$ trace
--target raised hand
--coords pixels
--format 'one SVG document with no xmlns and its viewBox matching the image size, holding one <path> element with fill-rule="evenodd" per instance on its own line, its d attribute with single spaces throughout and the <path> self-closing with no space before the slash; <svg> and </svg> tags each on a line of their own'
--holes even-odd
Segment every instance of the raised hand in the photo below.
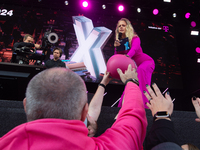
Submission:
<svg viewBox="0 0 200 150">
<path fill-rule="evenodd" d="M 101 82 L 101 84 L 104 84 L 106 86 L 110 81 L 111 80 L 113 79 L 110 77 L 109 78 L 110 73 L 106 71 Z"/>
<path fill-rule="evenodd" d="M 147 84 L 147 89 L 149 93 L 149 95 L 145 90 L 144 93 L 145 95 L 149 101 L 149 103 L 146 103 L 146 104 L 152 112 L 152 116 L 153 116 L 159 111 L 166 111 L 171 115 L 173 111 L 173 103 L 171 98 L 168 92 L 166 94 L 165 92 L 165 97 L 164 97 L 155 83 L 152 86 L 154 90 L 153 92 L 152 88 L 148 85 Z"/>
<path fill-rule="evenodd" d="M 195 119 L 196 122 L 200 122 L 200 98 L 198 97 L 192 97 L 192 102 L 195 109 L 196 113 L 198 117 L 198 118 Z"/>
<path fill-rule="evenodd" d="M 128 68 L 125 72 L 124 74 L 120 68 L 117 69 L 117 70 L 122 82 L 125 83 L 127 79 L 131 79 L 129 78 L 133 79 L 136 79 L 138 82 L 138 78 L 137 75 L 138 75 L 135 68 L 132 68 L 131 64 L 129 64 Z"/>
</svg>

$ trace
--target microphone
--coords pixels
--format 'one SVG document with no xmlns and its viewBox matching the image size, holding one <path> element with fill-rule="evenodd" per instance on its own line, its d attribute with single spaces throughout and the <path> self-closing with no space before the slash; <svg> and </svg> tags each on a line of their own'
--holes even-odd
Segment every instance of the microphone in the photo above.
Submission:
<svg viewBox="0 0 200 150">
<path fill-rule="evenodd" d="M 121 31 L 120 33 L 119 31 L 118 38 L 118 39 L 121 44 L 122 35 Z M 116 50 L 119 51 L 118 48 L 119 50 L 119 45 L 118 47 L 117 45 Z"/>
<path fill-rule="evenodd" d="M 121 40 L 122 36 L 122 34 L 123 33 L 119 32 L 118 37 L 119 40 Z"/>
</svg>

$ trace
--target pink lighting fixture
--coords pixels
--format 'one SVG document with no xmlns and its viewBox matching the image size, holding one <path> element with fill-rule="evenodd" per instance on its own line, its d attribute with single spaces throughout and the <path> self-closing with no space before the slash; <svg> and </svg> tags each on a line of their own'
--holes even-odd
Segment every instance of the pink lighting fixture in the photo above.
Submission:
<svg viewBox="0 0 200 150">
<path fill-rule="evenodd" d="M 192 27 L 196 27 L 196 22 L 194 21 L 192 21 L 191 24 Z"/>
<path fill-rule="evenodd" d="M 200 53 L 200 48 L 198 47 L 196 47 L 196 52 L 199 53 Z"/>
<path fill-rule="evenodd" d="M 160 12 L 159 11 L 158 9 L 154 9 L 153 12 L 154 15 L 156 15 Z"/>
<path fill-rule="evenodd" d="M 188 19 L 190 18 L 190 13 L 189 12 L 185 14 L 185 18 Z"/>
<path fill-rule="evenodd" d="M 88 7 L 88 3 L 89 2 L 85 1 L 82 3 L 83 7 Z"/>
<path fill-rule="evenodd" d="M 119 11 L 123 11 L 124 10 L 124 6 L 123 5 L 119 5 L 118 9 Z"/>
</svg>

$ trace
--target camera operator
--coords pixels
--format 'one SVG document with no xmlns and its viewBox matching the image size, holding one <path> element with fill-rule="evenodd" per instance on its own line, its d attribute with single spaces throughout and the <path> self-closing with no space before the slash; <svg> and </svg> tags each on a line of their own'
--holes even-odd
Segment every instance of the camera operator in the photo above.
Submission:
<svg viewBox="0 0 200 150">
<path fill-rule="evenodd" d="M 30 64 L 30 65 L 35 63 L 36 60 L 32 60 L 33 56 L 32 58 L 31 55 L 34 55 L 35 51 L 35 48 L 39 49 L 41 46 L 38 44 L 34 44 L 34 40 L 32 35 L 28 34 L 26 34 L 23 39 L 23 42 L 19 42 L 15 43 L 13 47 L 13 51 L 12 62 L 22 64 Z"/>
<path fill-rule="evenodd" d="M 60 58 L 62 55 L 62 50 L 59 48 L 57 47 L 53 49 L 53 57 L 55 57 L 51 60 L 46 61 L 45 65 L 46 67 L 46 68 L 61 67 L 65 67 L 66 69 L 66 64 L 60 60 Z"/>
</svg>

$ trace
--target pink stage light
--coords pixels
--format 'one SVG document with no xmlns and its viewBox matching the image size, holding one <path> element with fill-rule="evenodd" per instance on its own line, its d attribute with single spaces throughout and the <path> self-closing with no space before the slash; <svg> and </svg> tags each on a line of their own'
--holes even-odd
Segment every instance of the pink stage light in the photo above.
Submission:
<svg viewBox="0 0 200 150">
<path fill-rule="evenodd" d="M 196 47 L 196 52 L 199 53 L 200 53 L 200 48 L 198 47 Z"/>
<path fill-rule="evenodd" d="M 122 5 L 121 4 L 118 8 L 119 11 L 123 11 L 124 10 L 124 6 Z"/>
<path fill-rule="evenodd" d="M 192 21 L 191 24 L 192 27 L 196 27 L 196 22 L 194 21 Z"/>
<path fill-rule="evenodd" d="M 153 12 L 154 15 L 156 15 L 160 12 L 159 11 L 158 9 L 154 9 Z"/>
<path fill-rule="evenodd" d="M 189 12 L 185 14 L 185 18 L 188 19 L 190 18 L 190 13 Z"/>
<path fill-rule="evenodd" d="M 83 7 L 88 7 L 88 3 L 89 2 L 85 1 L 82 3 Z"/>
</svg>

